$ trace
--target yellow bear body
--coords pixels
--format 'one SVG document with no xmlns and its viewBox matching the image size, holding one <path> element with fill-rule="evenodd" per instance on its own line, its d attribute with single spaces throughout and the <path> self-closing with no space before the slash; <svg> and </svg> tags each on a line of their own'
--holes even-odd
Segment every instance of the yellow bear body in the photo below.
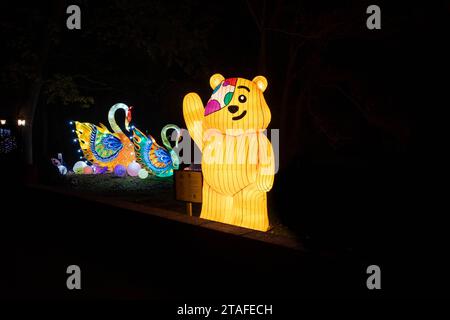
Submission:
<svg viewBox="0 0 450 320">
<path fill-rule="evenodd" d="M 214 91 L 205 109 L 199 96 L 195 93 L 190 93 L 185 96 L 183 103 L 183 114 L 190 134 L 202 152 L 202 170 L 204 178 L 203 193 L 203 200 L 201 217 L 207 219 L 267 232 L 269 226 L 266 193 L 272 188 L 274 177 L 274 157 L 272 147 L 264 132 L 270 122 L 271 114 L 263 95 L 267 85 L 267 80 L 261 76 L 257 76 L 252 81 L 241 78 L 233 78 L 225 79 L 221 74 L 214 74 L 210 80 L 210 84 Z"/>
</svg>

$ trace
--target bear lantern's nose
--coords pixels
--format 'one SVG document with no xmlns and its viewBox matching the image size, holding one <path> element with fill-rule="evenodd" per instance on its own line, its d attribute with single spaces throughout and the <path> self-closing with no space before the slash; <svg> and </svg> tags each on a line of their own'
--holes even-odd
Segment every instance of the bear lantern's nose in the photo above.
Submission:
<svg viewBox="0 0 450 320">
<path fill-rule="evenodd" d="M 236 105 L 232 105 L 228 106 L 228 111 L 233 114 L 237 112 L 239 109 L 240 108 Z"/>
</svg>

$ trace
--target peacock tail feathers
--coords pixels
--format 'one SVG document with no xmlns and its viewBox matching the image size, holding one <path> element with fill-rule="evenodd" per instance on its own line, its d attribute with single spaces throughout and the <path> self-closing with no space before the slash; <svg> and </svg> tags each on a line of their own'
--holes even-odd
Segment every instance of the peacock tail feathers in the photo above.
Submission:
<svg viewBox="0 0 450 320">
<path fill-rule="evenodd" d="M 134 154 L 133 145 L 124 134 L 116 133 L 112 133 L 103 125 L 98 126 L 88 123 L 75 122 L 76 128 L 76 132 L 81 149 L 85 158 L 94 164 L 108 167 L 108 171 L 112 171 L 116 165 L 121 164 L 126 166 L 135 159 Z"/>
<path fill-rule="evenodd" d="M 154 174 L 158 176 L 171 176 L 173 173 L 173 165 L 171 157 L 169 152 L 163 147 L 158 145 L 155 140 L 151 135 L 148 137 L 138 129 L 134 129 L 133 136 L 133 140 L 135 148 L 136 157 L 136 161 L 149 171 Z"/>
<path fill-rule="evenodd" d="M 102 130 L 103 131 L 109 132 L 108 128 L 102 123 L 99 123 L 99 126 Z"/>
</svg>

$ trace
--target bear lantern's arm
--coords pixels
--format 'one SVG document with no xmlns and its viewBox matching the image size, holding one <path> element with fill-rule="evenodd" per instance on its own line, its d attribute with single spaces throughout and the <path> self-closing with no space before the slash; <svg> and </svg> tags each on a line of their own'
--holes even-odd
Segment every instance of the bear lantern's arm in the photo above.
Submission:
<svg viewBox="0 0 450 320">
<path fill-rule="evenodd" d="M 272 146 L 270 142 L 264 134 L 260 133 L 259 135 L 258 156 L 258 171 L 257 175 L 256 184 L 257 189 L 261 191 L 268 192 L 272 188 L 274 181 L 275 167 L 275 163 L 273 150 Z"/>
<path fill-rule="evenodd" d="M 200 150 L 202 150 L 203 136 L 203 127 L 204 109 L 203 104 L 198 94 L 194 93 L 189 93 L 184 97 L 183 104 L 183 115 L 190 135 L 197 145 Z"/>
</svg>

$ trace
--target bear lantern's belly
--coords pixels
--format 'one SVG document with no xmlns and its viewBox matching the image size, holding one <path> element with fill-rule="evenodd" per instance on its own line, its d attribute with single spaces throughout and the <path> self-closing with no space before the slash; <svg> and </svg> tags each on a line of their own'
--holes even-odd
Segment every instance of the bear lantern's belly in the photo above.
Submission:
<svg viewBox="0 0 450 320">
<path fill-rule="evenodd" d="M 256 135 L 236 136 L 230 136 L 220 135 L 205 142 L 202 155 L 202 170 L 205 181 L 216 191 L 222 194 L 232 196 L 250 184 L 256 182 L 257 166 L 257 161 L 258 141 Z"/>
</svg>

